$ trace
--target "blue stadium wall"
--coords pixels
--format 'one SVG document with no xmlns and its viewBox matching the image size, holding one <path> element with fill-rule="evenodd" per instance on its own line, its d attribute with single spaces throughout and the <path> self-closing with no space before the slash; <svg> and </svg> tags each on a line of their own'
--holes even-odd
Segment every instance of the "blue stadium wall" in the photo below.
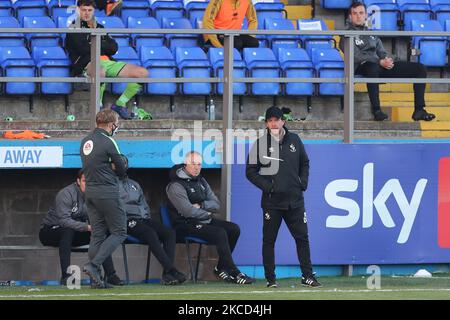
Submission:
<svg viewBox="0 0 450 320">
<path fill-rule="evenodd" d="M 341 274 L 343 265 L 359 265 L 353 269 L 356 274 L 365 272 L 365 266 L 373 264 L 383 265 L 382 272 L 386 274 L 412 273 L 419 268 L 425 267 L 432 271 L 449 271 L 450 253 L 450 201 L 450 141 L 436 143 L 391 141 L 344 144 L 337 141 L 304 141 L 311 163 L 309 186 L 305 198 L 313 264 L 321 275 Z M 261 253 L 263 213 L 260 204 L 260 192 L 245 179 L 245 164 L 234 164 L 232 168 L 232 197 L 231 220 L 241 225 L 241 237 L 234 253 L 237 264 L 244 270 L 258 277 L 263 277 Z M 0 145 L 0 166 L 3 170 L 14 161 L 22 161 L 24 169 L 39 165 L 31 158 L 38 153 L 43 160 L 47 147 L 60 147 L 62 152 L 61 169 L 80 167 L 79 151 L 79 141 L 55 140 L 23 141 L 13 141 L 1 140 Z M 171 151 L 178 142 L 142 140 L 118 140 L 121 151 L 129 157 L 131 168 L 168 168 L 172 166 Z M 280 230 L 276 246 L 277 274 L 281 276 L 298 276 L 298 262 L 294 242 L 284 223 Z M 195 143 L 196 150 L 208 148 L 211 152 L 211 142 Z M 17 157 L 17 149 L 26 150 L 33 148 L 29 156 Z M 205 164 L 205 169 L 221 167 L 216 163 Z M 238 145 L 239 149 L 248 152 L 249 144 Z M 216 159 L 221 155 L 213 154 Z"/>
</svg>

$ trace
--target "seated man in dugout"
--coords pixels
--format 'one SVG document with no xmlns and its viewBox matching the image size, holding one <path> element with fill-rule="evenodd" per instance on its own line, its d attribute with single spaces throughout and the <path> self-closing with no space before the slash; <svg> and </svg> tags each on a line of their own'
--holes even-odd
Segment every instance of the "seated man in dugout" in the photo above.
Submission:
<svg viewBox="0 0 450 320">
<path fill-rule="evenodd" d="M 82 170 L 80 170 L 76 181 L 59 191 L 55 199 L 54 205 L 50 207 L 48 212 L 42 222 L 39 236 L 41 243 L 45 246 L 59 247 L 59 252 L 61 271 L 61 285 L 67 285 L 67 281 L 70 276 L 67 270 L 70 265 L 72 247 L 89 245 L 92 228 L 88 220 L 87 208 L 85 204 L 85 178 Z M 106 277 L 106 282 L 110 285 L 122 285 L 124 284 L 116 274 L 111 256 L 109 256 L 103 264 Z"/>
<path fill-rule="evenodd" d="M 354 38 L 354 62 L 355 74 L 370 78 L 426 78 L 427 74 L 425 66 L 420 63 L 401 61 L 394 61 L 385 49 L 380 38 L 376 36 L 361 35 Z M 426 84 L 422 83 L 416 83 L 413 85 L 414 93 L 414 111 L 411 118 L 415 121 L 423 120 L 428 121 L 435 119 L 435 115 L 425 110 L 425 101 L 424 96 Z M 348 10 L 349 24 L 348 30 L 355 30 L 359 31 L 368 30 L 366 23 L 368 17 L 366 6 L 363 2 L 354 2 Z M 367 83 L 367 87 L 373 115 L 375 121 L 382 121 L 388 119 L 388 115 L 383 112 L 380 107 L 379 88 L 379 83 Z M 343 37 L 341 37 L 340 48 L 344 53 L 344 44 Z"/>
<path fill-rule="evenodd" d="M 116 54 L 118 50 L 118 46 L 116 41 L 107 35 L 101 37 L 101 52 L 100 61 L 101 69 L 100 73 L 101 77 L 124 78 L 148 78 L 148 70 L 142 67 L 136 65 L 114 60 L 112 56 Z M 67 33 L 65 47 L 72 62 L 71 76 L 92 76 L 94 71 L 92 66 L 90 53 L 91 49 L 91 38 L 90 34 Z M 97 22 L 94 15 L 96 4 L 94 0 L 78 0 L 77 7 L 78 17 L 70 26 L 70 28 L 103 28 L 105 27 Z M 130 119 L 131 117 L 126 104 L 141 91 L 142 85 L 138 83 L 128 83 L 125 90 L 111 107 L 111 109 L 117 112 L 122 119 Z M 103 108 L 103 97 L 106 86 L 106 82 L 100 85 L 100 108 Z"/>
<path fill-rule="evenodd" d="M 220 202 L 205 179 L 200 175 L 202 164 L 202 156 L 196 152 L 190 152 L 186 155 L 184 164 L 176 165 L 170 170 L 170 182 L 166 189 L 168 200 L 168 209 L 171 221 L 177 235 L 180 240 L 186 237 L 198 237 L 215 246 L 219 257 L 217 266 L 213 270 L 214 274 L 220 279 L 228 282 L 239 284 L 251 284 L 256 280 L 241 272 L 233 261 L 232 254 L 240 235 L 240 227 L 235 223 L 215 218 L 214 215 L 219 212 L 220 206 Z"/>
<path fill-rule="evenodd" d="M 150 209 L 147 203 L 142 189 L 139 183 L 126 176 L 119 181 L 119 191 L 120 197 L 124 204 L 127 217 L 127 234 L 139 239 L 140 242 L 148 245 L 152 253 L 160 263 L 163 269 L 161 283 L 167 285 L 174 285 L 181 284 L 186 281 L 186 276 L 177 270 L 174 266 L 176 239 L 174 230 L 166 227 L 151 217 L 150 213 Z M 128 159 L 124 156 L 125 162 L 128 163 Z"/>
</svg>

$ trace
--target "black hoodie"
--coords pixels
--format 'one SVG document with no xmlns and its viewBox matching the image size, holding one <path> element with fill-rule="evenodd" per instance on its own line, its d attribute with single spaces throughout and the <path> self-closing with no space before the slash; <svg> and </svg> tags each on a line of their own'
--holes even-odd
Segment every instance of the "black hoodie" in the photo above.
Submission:
<svg viewBox="0 0 450 320">
<path fill-rule="evenodd" d="M 65 46 L 66 49 L 72 62 L 72 67 L 71 72 L 72 76 L 77 76 L 82 74 L 85 68 L 91 59 L 91 35 L 84 33 L 68 33 L 66 37 Z M 111 57 L 118 52 L 118 46 L 116 41 L 107 35 L 101 37 L 101 55 L 107 55 L 111 60 L 115 60 Z M 78 20 L 73 22 L 69 28 L 74 28 L 79 23 L 82 28 L 89 28 L 87 22 Z M 96 28 L 104 28 L 104 26 L 96 22 Z"/>
<path fill-rule="evenodd" d="M 309 159 L 300 138 L 297 134 L 291 133 L 284 127 L 285 133 L 281 142 L 276 141 L 268 132 L 256 141 L 253 146 L 247 159 L 246 174 L 248 180 L 263 191 L 261 202 L 261 206 L 264 210 L 269 209 L 277 209 L 286 210 L 294 208 L 304 207 L 303 191 L 307 190 L 309 174 Z M 276 148 L 277 144 L 281 147 Z"/>
<path fill-rule="evenodd" d="M 170 182 L 166 189 L 168 200 L 168 208 L 172 223 L 174 225 L 182 223 L 208 224 L 211 220 L 212 214 L 218 212 L 220 208 L 220 202 L 205 179 L 201 175 L 194 177 L 188 174 L 184 169 L 184 164 L 173 166 L 169 174 Z M 194 207 L 193 204 L 198 204 L 202 207 L 198 208 Z"/>
</svg>

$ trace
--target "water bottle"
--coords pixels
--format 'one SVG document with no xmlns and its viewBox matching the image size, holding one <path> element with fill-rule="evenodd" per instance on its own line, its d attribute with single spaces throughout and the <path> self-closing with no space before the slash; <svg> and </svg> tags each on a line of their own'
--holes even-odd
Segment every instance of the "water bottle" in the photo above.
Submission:
<svg viewBox="0 0 450 320">
<path fill-rule="evenodd" d="M 215 120 L 215 105 L 213 99 L 210 99 L 209 110 L 209 120 Z"/>
<path fill-rule="evenodd" d="M 131 113 L 132 118 L 136 120 L 137 118 L 138 120 L 138 108 L 137 103 L 135 100 L 133 103 L 132 111 L 132 115 Z"/>
</svg>

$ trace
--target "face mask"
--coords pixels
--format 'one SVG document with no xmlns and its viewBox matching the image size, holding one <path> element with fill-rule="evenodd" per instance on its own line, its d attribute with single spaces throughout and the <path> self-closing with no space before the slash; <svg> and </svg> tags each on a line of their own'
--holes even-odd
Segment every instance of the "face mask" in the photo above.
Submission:
<svg viewBox="0 0 450 320">
<path fill-rule="evenodd" d="M 113 123 L 112 133 L 111 131 L 111 136 L 113 136 L 117 134 L 119 127 L 120 126 L 118 126 L 114 124 Z"/>
</svg>

